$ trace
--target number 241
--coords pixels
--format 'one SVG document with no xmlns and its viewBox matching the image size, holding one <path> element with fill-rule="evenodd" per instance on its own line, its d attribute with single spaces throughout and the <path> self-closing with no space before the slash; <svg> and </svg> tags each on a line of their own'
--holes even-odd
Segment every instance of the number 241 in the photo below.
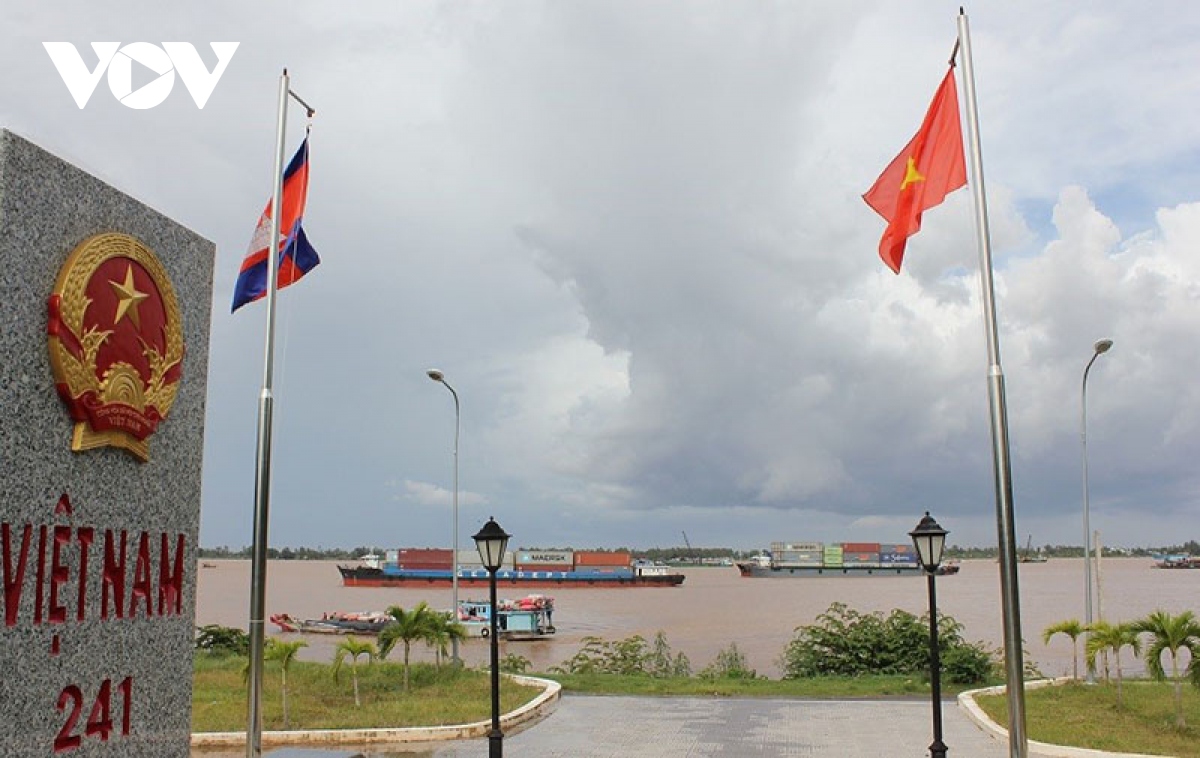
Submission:
<svg viewBox="0 0 1200 758">
<path fill-rule="evenodd" d="M 83 693 L 77 685 L 69 685 L 60 692 L 56 708 L 61 712 L 68 712 L 68 717 L 54 740 L 54 749 L 56 753 L 79 748 L 83 737 L 73 733 L 82 711 L 83 703 Z M 83 734 L 89 737 L 97 736 L 103 741 L 107 740 L 114 727 L 111 715 L 111 698 L 112 682 L 107 679 L 102 683 L 87 720 Z M 120 736 L 126 736 L 130 734 L 132 687 L 132 677 L 126 677 L 116 686 L 122 698 L 122 717 Z"/>
</svg>

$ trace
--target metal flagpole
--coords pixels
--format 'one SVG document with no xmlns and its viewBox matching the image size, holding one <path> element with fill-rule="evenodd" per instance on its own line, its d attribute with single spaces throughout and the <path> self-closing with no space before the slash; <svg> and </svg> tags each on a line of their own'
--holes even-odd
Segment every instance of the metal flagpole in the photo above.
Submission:
<svg viewBox="0 0 1200 758">
<path fill-rule="evenodd" d="M 1004 378 L 1000 360 L 996 322 L 990 244 L 971 50 L 967 17 L 960 8 L 958 30 L 963 63 L 963 76 L 967 102 L 967 115 L 970 138 L 972 182 L 980 264 L 988 358 L 988 383 L 992 436 L 1000 562 L 1007 700 L 1009 716 L 1009 742 L 1010 758 L 1026 758 L 1028 751 L 1025 713 L 1023 660 L 1011 475 Z"/>
<path fill-rule="evenodd" d="M 262 723 L 261 704 L 263 667 L 266 570 L 268 539 L 270 484 L 270 463 L 272 444 L 273 384 L 275 317 L 282 203 L 287 99 L 289 95 L 305 107 L 311 119 L 315 111 L 289 89 L 289 76 L 285 68 L 281 74 L 278 101 L 277 136 L 271 209 L 270 234 L 268 241 L 266 300 L 266 328 L 263 384 L 259 401 L 255 486 L 255 505 L 249 630 L 248 708 L 246 758 L 258 758 L 262 753 L 261 740 Z"/>
<path fill-rule="evenodd" d="M 246 752 L 247 758 L 258 758 L 261 754 L 262 713 L 261 708 L 264 643 L 264 619 L 267 542 L 269 516 L 271 436 L 272 428 L 275 307 L 278 270 L 278 244 L 280 234 L 286 112 L 289 78 L 285 68 L 280 79 L 278 100 L 277 135 L 268 255 L 268 274 L 266 290 L 266 328 L 264 377 L 259 402 L 255 489 L 255 506 L 249 632 L 248 718 Z"/>
</svg>

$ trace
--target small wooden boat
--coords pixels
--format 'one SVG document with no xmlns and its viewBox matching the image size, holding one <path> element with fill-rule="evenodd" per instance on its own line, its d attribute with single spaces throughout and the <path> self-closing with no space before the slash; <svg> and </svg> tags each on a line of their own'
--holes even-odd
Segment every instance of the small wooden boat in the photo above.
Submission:
<svg viewBox="0 0 1200 758">
<path fill-rule="evenodd" d="M 337 612 L 325 614 L 320 619 L 297 619 L 285 613 L 271 615 L 270 620 L 284 632 L 331 634 L 344 634 L 377 635 L 392 619 L 383 611 L 360 613 Z"/>
</svg>

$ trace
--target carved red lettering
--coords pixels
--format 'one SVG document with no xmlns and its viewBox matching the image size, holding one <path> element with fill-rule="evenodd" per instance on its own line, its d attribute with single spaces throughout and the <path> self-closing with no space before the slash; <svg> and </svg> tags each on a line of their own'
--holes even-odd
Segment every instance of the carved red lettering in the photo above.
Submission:
<svg viewBox="0 0 1200 758">
<path fill-rule="evenodd" d="M 4 596 L 5 606 L 5 626 L 15 626 L 19 610 L 32 528 L 32 524 L 26 524 L 23 529 L 20 550 L 15 570 L 13 569 L 11 543 L 11 526 L 6 522 L 0 525 L 0 539 L 2 539 Z"/>
<path fill-rule="evenodd" d="M 131 618 L 135 617 L 139 601 L 143 602 L 147 618 L 153 616 L 151 570 L 149 539 L 149 533 L 143 532 L 139 538 L 138 551 L 135 564 L 134 580 L 132 588 L 128 613 Z"/>
<path fill-rule="evenodd" d="M 119 683 L 118 688 L 122 695 L 123 710 L 122 717 L 122 736 L 128 736 L 131 731 L 132 684 L 132 677 L 127 676 Z"/>
<path fill-rule="evenodd" d="M 47 529 L 44 525 L 39 527 L 38 563 L 36 575 L 35 609 L 34 614 L 34 623 L 38 624 L 42 623 L 43 598 L 43 591 L 42 589 L 45 585 L 45 574 Z"/>
<path fill-rule="evenodd" d="M 62 546 L 71 544 L 71 527 L 58 526 L 54 528 L 54 547 L 50 548 L 50 624 L 60 624 L 67 620 L 67 607 L 59 603 L 59 586 L 66 583 L 71 577 L 71 567 L 62 562 Z"/>
<path fill-rule="evenodd" d="M 101 619 L 108 619 L 110 598 L 117 618 L 124 618 L 124 606 L 127 548 L 127 534 L 123 529 L 120 533 L 119 554 L 119 559 L 114 546 L 114 532 L 106 529 L 105 536 L 105 550 L 101 605 Z"/>
<path fill-rule="evenodd" d="M 66 621 L 66 608 L 59 603 L 59 587 L 69 580 L 69 567 L 62 562 L 62 546 L 69 545 L 71 538 L 71 527 L 64 525 L 54 526 L 54 536 L 51 554 L 51 565 L 49 595 L 49 622 L 53 624 L 60 624 Z"/>
<path fill-rule="evenodd" d="M 85 617 L 89 549 L 94 539 L 94 529 L 90 527 L 80 527 L 77 532 L 80 548 L 78 597 L 77 608 L 77 621 L 83 621 Z"/>
<path fill-rule="evenodd" d="M 57 703 L 57 710 L 67 713 L 67 718 L 54 740 L 53 747 L 55 754 L 80 747 L 82 739 L 79 735 L 73 734 L 75 726 L 79 718 L 83 702 L 82 690 L 77 685 L 70 685 L 61 690 Z"/>
<path fill-rule="evenodd" d="M 169 550 L 169 535 L 164 532 L 161 537 L 161 543 L 158 608 L 159 615 L 180 615 L 182 611 L 182 589 L 184 558 L 185 537 L 181 534 L 177 536 L 173 571 L 172 572 Z"/>
</svg>

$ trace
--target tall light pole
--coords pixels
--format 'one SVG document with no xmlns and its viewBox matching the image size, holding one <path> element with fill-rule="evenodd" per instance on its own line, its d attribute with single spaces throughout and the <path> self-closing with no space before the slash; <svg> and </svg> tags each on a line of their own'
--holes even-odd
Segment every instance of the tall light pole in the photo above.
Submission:
<svg viewBox="0 0 1200 758">
<path fill-rule="evenodd" d="M 942 714 L 940 680 L 940 655 L 938 637 L 936 586 L 935 577 L 942 558 L 947 532 L 926 512 L 916 528 L 909 533 L 914 543 L 921 564 L 927 576 L 930 616 L 930 674 L 932 701 L 933 741 L 929 746 L 930 758 L 946 758 L 948 749 L 942 738 Z"/>
<path fill-rule="evenodd" d="M 446 382 L 443 371 L 435 369 L 428 369 L 427 376 L 432 380 L 445 386 L 453 396 L 455 408 L 455 424 L 453 492 L 452 569 L 452 618 L 456 623 L 459 619 L 458 581 L 459 577 L 458 548 L 458 459 L 460 416 L 460 407 L 459 398 L 453 387 Z M 461 663 L 459 655 L 459 644 L 456 636 L 452 640 L 452 662 L 457 665 Z"/>
<path fill-rule="evenodd" d="M 1112 339 L 1102 339 L 1094 343 L 1094 351 L 1083 372 L 1081 396 L 1081 435 L 1083 483 L 1083 508 L 1085 579 L 1085 641 L 1093 621 L 1092 598 L 1092 569 L 1090 515 L 1088 488 L 1088 469 L 1086 439 L 1086 398 L 1087 380 L 1091 367 L 1098 357 L 1109 350 L 1113 344 Z M 1088 663 L 1086 673 L 1086 682 L 1090 684 L 1094 683 L 1094 664 Z"/>
<path fill-rule="evenodd" d="M 488 522 L 473 536 L 483 564 L 489 574 L 490 604 L 489 616 L 490 620 L 491 694 L 491 729 L 488 735 L 489 743 L 489 758 L 503 758 L 503 734 L 500 727 L 498 634 L 497 613 L 497 572 L 503 563 L 505 551 L 510 536 L 495 522 L 494 518 L 489 518 Z"/>
</svg>

